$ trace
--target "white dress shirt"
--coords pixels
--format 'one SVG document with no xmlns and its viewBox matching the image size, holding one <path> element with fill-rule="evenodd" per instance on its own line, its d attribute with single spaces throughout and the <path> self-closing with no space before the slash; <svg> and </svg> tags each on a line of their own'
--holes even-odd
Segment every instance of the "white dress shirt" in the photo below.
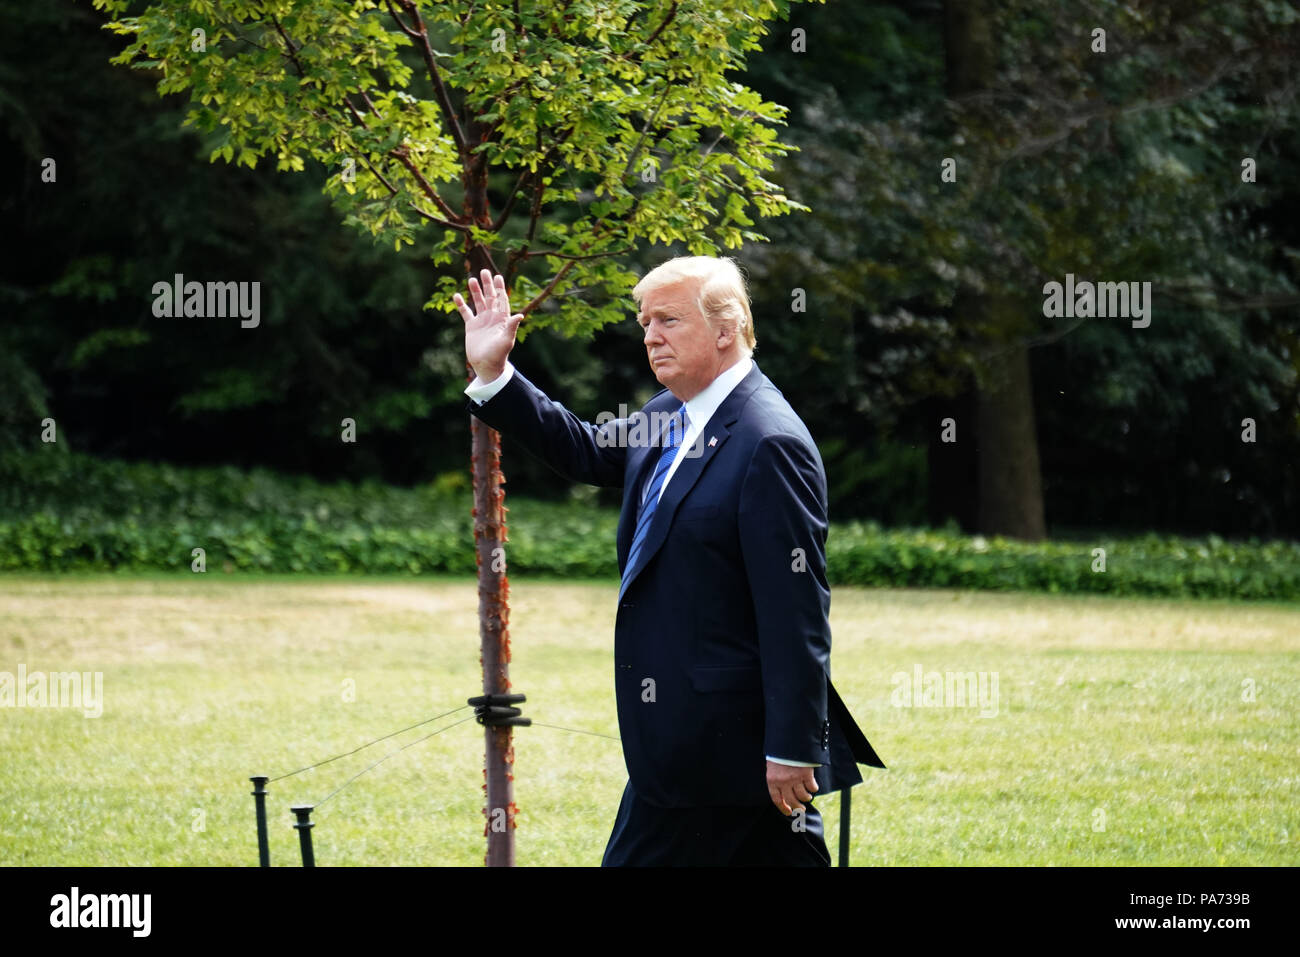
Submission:
<svg viewBox="0 0 1300 957">
<path fill-rule="evenodd" d="M 719 406 L 752 369 L 752 359 L 746 356 L 734 365 L 723 371 L 700 393 L 685 403 L 688 426 L 681 445 L 681 450 L 688 450 L 706 427 Z M 507 359 L 503 372 L 493 381 L 485 384 L 478 375 L 464 391 L 476 403 L 481 404 L 496 395 L 513 377 L 515 368 Z M 659 499 L 684 457 L 684 452 L 675 457 L 666 474 L 659 493 Z M 768 755 L 767 760 L 780 764 L 801 767 L 819 767 L 820 764 L 776 758 Z M 653 476 L 653 471 L 640 495 L 643 502 Z"/>
</svg>

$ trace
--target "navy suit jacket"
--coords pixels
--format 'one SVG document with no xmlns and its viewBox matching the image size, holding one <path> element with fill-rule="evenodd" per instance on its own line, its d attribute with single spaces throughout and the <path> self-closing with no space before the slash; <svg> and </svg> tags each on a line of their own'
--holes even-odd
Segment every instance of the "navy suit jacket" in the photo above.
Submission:
<svg viewBox="0 0 1300 957">
<path fill-rule="evenodd" d="M 614 655 L 617 709 L 624 755 L 632 789 L 647 802 L 663 807 L 767 804 L 766 755 L 822 764 L 814 771 L 821 795 L 861 782 L 857 763 L 884 767 L 829 681 L 829 588 L 826 577 L 827 494 L 822 459 L 808 431 L 781 393 L 755 365 L 714 412 L 694 448 L 679 450 L 681 461 L 666 486 L 617 609 Z M 682 403 L 667 390 L 661 390 L 635 415 L 597 425 L 587 423 L 547 396 L 516 370 L 506 387 L 481 405 L 469 402 L 470 412 L 574 482 L 625 488 L 617 540 L 620 573 L 625 572 L 643 489 L 662 451 L 658 439 L 637 441 L 637 414 L 661 425 Z"/>
</svg>

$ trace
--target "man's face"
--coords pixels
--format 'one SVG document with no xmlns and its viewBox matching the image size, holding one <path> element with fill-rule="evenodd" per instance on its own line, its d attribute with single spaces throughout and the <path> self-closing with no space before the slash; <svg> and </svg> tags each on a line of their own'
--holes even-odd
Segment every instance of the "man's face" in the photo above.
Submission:
<svg viewBox="0 0 1300 957">
<path fill-rule="evenodd" d="M 638 321 L 644 331 L 644 341 L 651 368 L 659 382 L 684 402 L 703 391 L 734 358 L 731 354 L 734 335 L 714 330 L 695 303 L 695 280 L 685 280 L 678 283 L 653 289 L 643 297 Z"/>
</svg>

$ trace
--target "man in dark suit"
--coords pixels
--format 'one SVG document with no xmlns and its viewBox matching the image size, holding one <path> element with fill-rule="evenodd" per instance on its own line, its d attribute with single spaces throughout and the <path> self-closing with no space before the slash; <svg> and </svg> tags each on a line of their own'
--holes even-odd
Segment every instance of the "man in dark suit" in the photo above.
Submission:
<svg viewBox="0 0 1300 957">
<path fill-rule="evenodd" d="M 474 309 L 458 294 L 454 299 L 466 323 L 466 354 L 477 378 L 467 389 L 472 413 L 573 481 L 625 489 L 616 546 L 621 574 L 615 637 L 615 683 L 620 732 L 629 776 L 603 864 L 828 865 L 830 860 L 813 796 L 861 782 L 857 762 L 884 767 L 829 682 L 829 589 L 825 575 L 826 485 L 821 459 L 807 428 L 751 358 L 755 341 L 749 301 L 740 272 L 729 258 L 680 257 L 649 272 L 633 291 L 651 368 L 664 389 L 630 417 L 589 424 L 543 394 L 507 361 L 521 316 L 511 314 L 502 276 L 469 280 Z"/>
</svg>

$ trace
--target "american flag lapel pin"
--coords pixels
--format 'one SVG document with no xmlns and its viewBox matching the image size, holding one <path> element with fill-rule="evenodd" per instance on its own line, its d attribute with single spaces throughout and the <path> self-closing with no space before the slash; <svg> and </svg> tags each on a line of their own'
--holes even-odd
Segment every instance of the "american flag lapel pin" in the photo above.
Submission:
<svg viewBox="0 0 1300 957">
<path fill-rule="evenodd" d="M 712 436 L 714 437 L 710 437 L 708 444 L 709 447 L 715 447 L 717 444 L 717 440 L 716 436 Z"/>
</svg>

